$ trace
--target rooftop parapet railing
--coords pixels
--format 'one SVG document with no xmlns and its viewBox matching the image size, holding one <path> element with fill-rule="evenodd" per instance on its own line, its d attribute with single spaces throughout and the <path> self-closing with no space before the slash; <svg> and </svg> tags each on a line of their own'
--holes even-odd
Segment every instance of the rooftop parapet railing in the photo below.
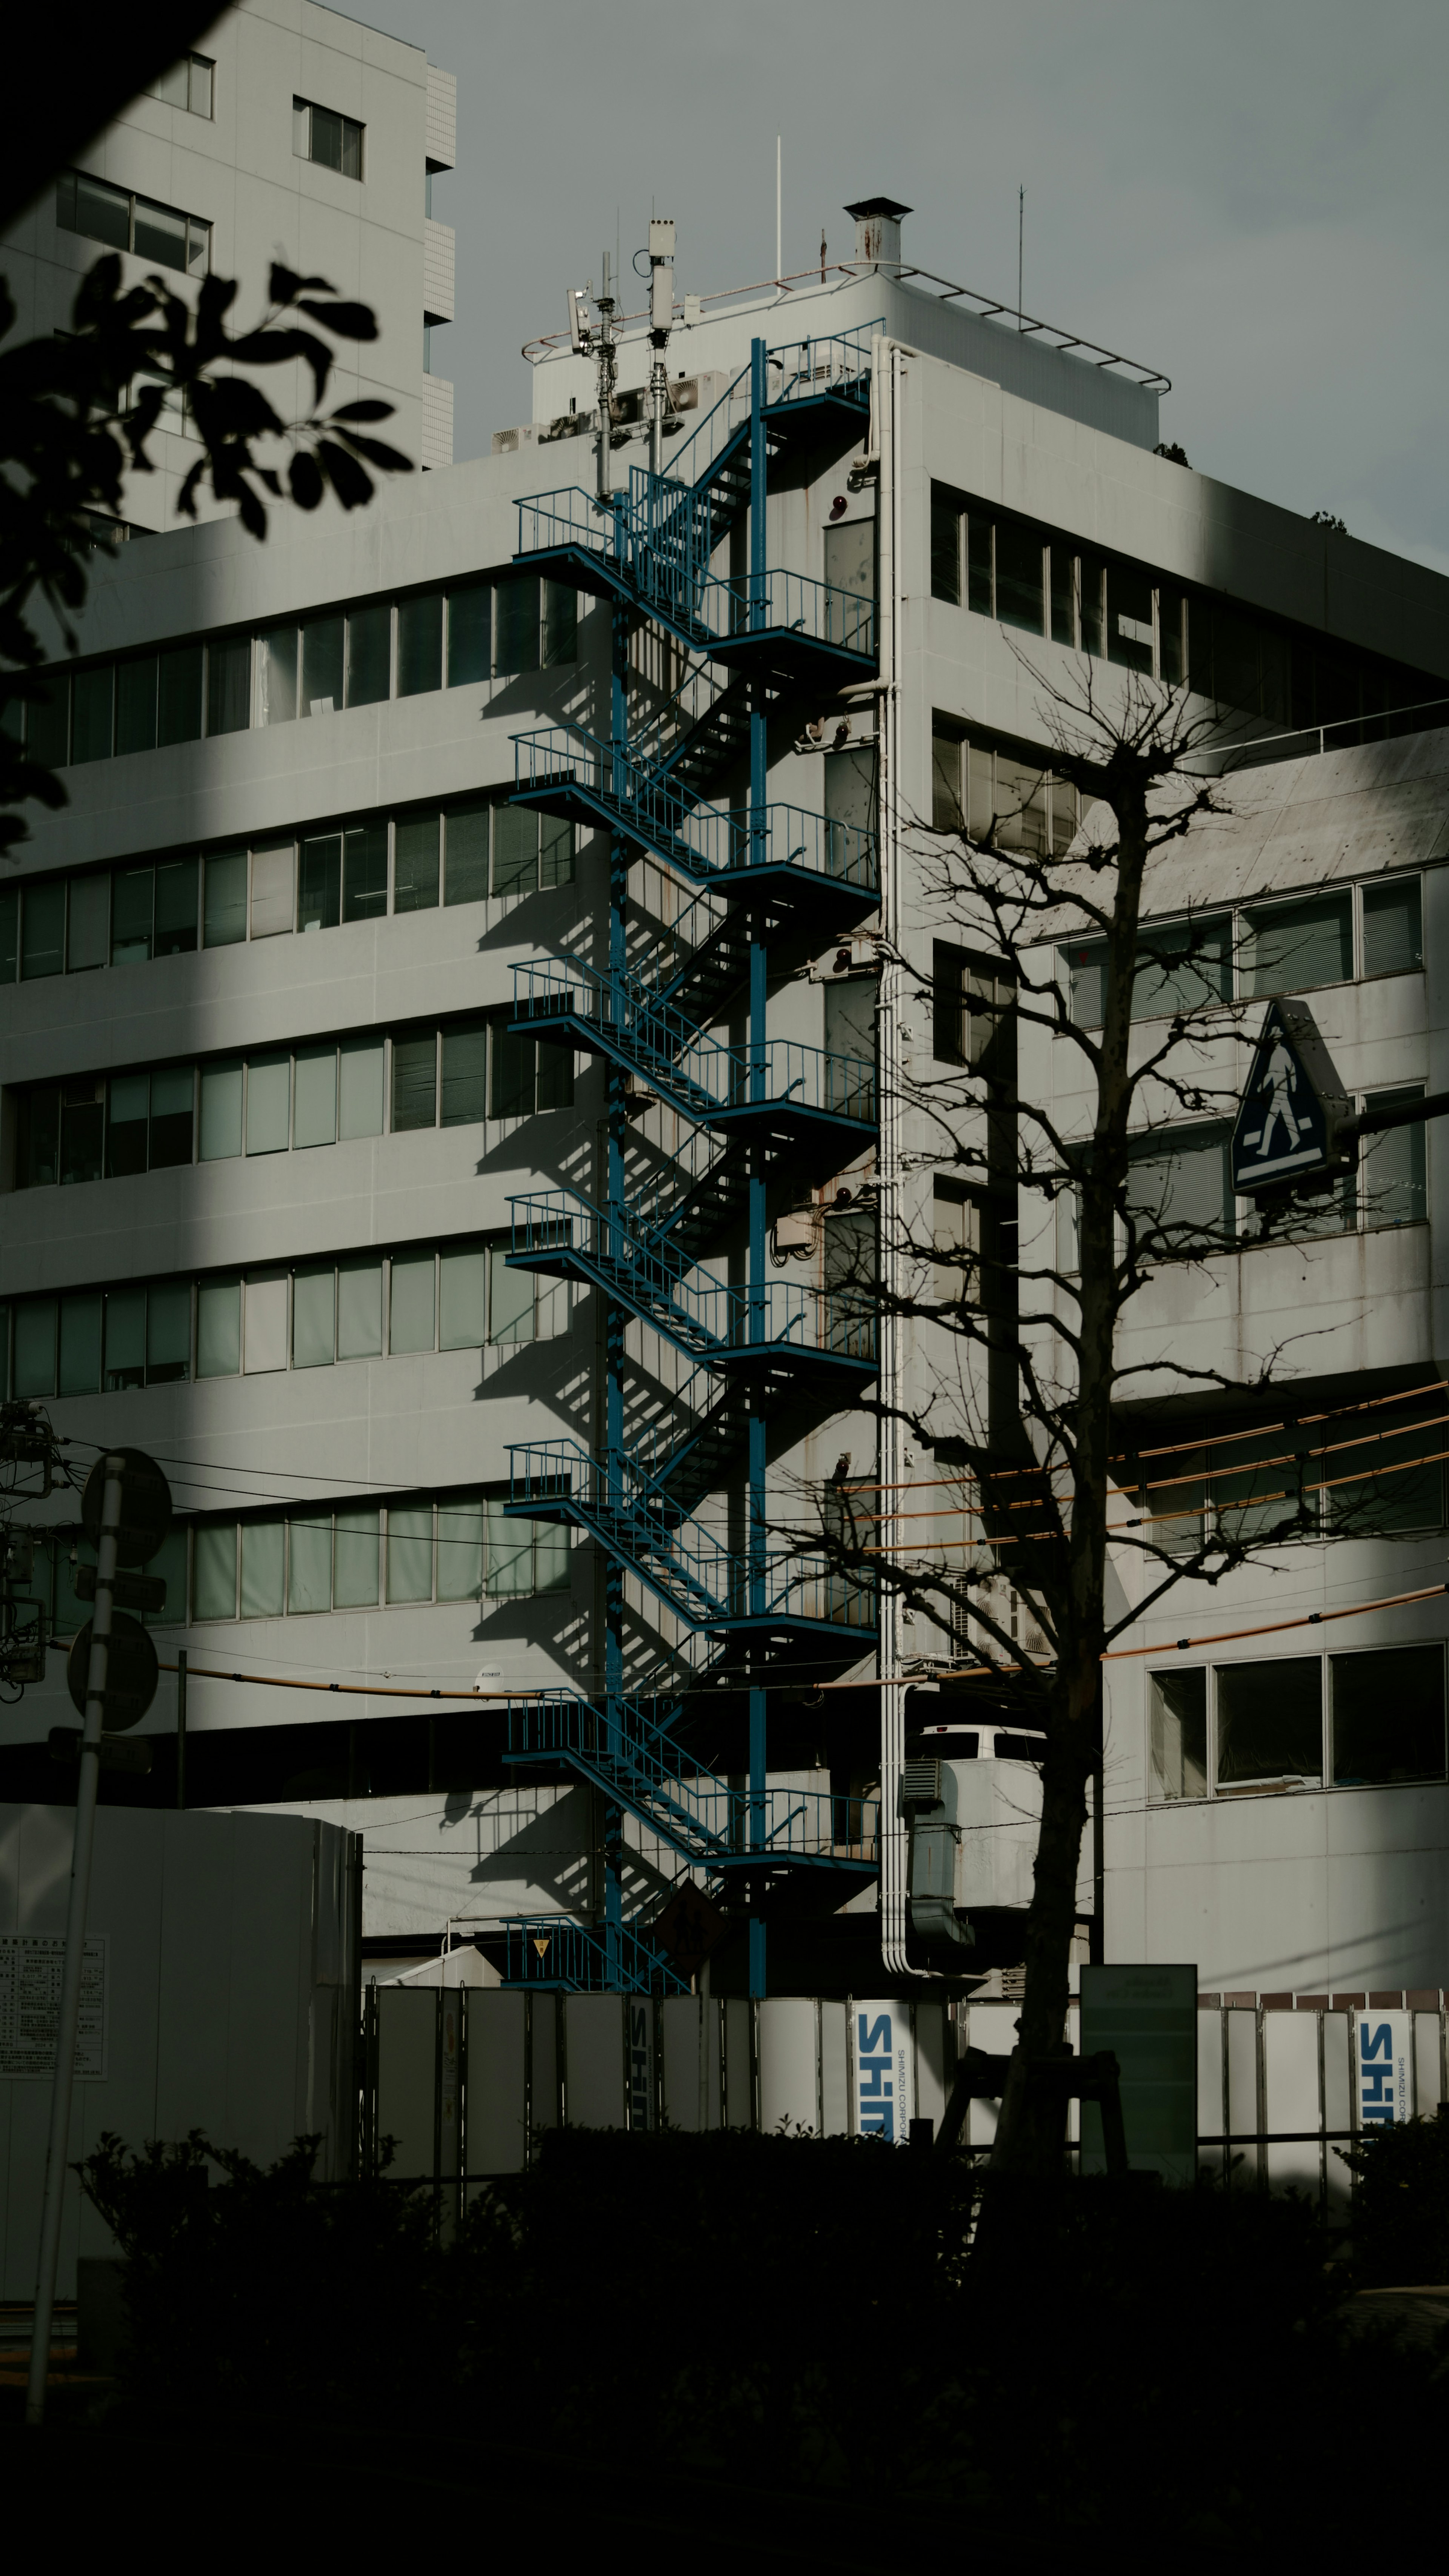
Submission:
<svg viewBox="0 0 1449 2576">
<path fill-rule="evenodd" d="M 772 347 L 767 353 L 766 408 L 778 403 L 814 399 L 827 391 L 868 404 L 873 335 L 886 329 L 884 316 L 863 326 L 841 333 L 808 336 Z"/>
<path fill-rule="evenodd" d="M 657 1314 L 694 1355 L 726 1355 L 759 1348 L 787 1358 L 791 1353 L 816 1352 L 867 1362 L 875 1356 L 874 1304 L 863 1289 L 822 1289 L 809 1282 L 770 1280 L 761 1292 L 717 1280 L 707 1269 L 687 1263 L 666 1242 L 649 1244 L 625 1222 L 571 1190 L 511 1197 L 511 1253 L 524 1259 L 567 1254 L 610 1278 L 617 1292 Z"/>
<path fill-rule="evenodd" d="M 560 725 L 514 737 L 516 790 L 529 793 L 574 783 L 650 834 L 652 844 L 670 843 L 689 870 L 701 879 L 724 878 L 756 867 L 790 867 L 875 893 L 879 886 L 878 843 L 876 832 L 781 803 L 752 814 L 749 808 L 720 809 L 698 803 L 598 737 L 575 725 Z"/>
<path fill-rule="evenodd" d="M 777 1037 L 730 1047 L 702 1034 L 695 1023 L 627 970 L 610 978 L 580 961 L 548 960 L 514 965 L 514 1018 L 520 1022 L 571 1019 L 596 1028 L 602 1044 L 609 1041 L 699 1124 L 753 1110 L 791 1109 L 868 1125 L 876 1122 L 876 1066 L 870 1059 L 836 1054 Z"/>
<path fill-rule="evenodd" d="M 563 1507 L 630 1562 L 636 1572 L 692 1626 L 794 1618 L 862 1628 L 874 1626 L 875 1594 L 870 1579 L 832 1564 L 826 1553 L 803 1546 L 771 1550 L 756 1558 L 725 1546 L 697 1521 L 680 1520 L 660 1486 L 642 1476 L 631 1458 L 598 1461 L 576 1441 L 560 1440 L 510 1445 L 510 1503 L 535 1517 L 542 1506 Z"/>
</svg>

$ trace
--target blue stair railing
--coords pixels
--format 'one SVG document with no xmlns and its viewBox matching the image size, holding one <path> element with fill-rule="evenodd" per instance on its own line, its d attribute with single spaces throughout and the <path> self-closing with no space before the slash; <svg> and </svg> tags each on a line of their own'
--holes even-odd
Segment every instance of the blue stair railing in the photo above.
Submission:
<svg viewBox="0 0 1449 2576">
<path fill-rule="evenodd" d="M 734 1786 L 692 1758 L 648 1699 L 624 1698 L 611 1711 L 573 1693 L 557 1691 L 510 1704 L 508 1761 L 518 1765 L 560 1761 L 634 1815 L 685 1862 L 720 1872 L 760 1866 L 763 1861 L 807 1868 L 855 1868 L 874 1857 L 879 1803 L 855 1796 L 771 1786 L 759 1794 Z"/>
<path fill-rule="evenodd" d="M 722 1635 L 756 1627 L 791 1633 L 873 1628 L 875 1614 L 873 1589 L 863 1576 L 840 1570 L 828 1552 L 803 1543 L 749 1550 L 731 1548 L 697 1519 L 683 1517 L 668 1489 L 629 1458 L 600 1460 L 572 1439 L 510 1444 L 510 1497 L 504 1512 L 518 1517 L 567 1519 L 586 1531 L 654 1593 L 692 1631 Z"/>
<path fill-rule="evenodd" d="M 575 960 L 547 960 L 514 967 L 513 1026 L 534 1036 L 554 1030 L 563 1040 L 608 1054 L 645 1085 L 655 1088 L 693 1125 L 716 1129 L 790 1114 L 794 1120 L 830 1120 L 873 1132 L 877 1121 L 875 1062 L 776 1037 L 732 1047 L 702 1032 L 695 1022 L 624 969 L 611 977 Z"/>
<path fill-rule="evenodd" d="M 767 795 L 768 721 L 792 689 L 834 689 L 875 668 L 878 625 L 873 597 L 766 561 L 764 503 L 770 457 L 865 419 L 871 394 L 872 326 L 764 349 L 672 450 L 664 474 L 637 467 L 606 502 L 569 488 L 520 502 L 518 561 L 609 601 L 613 628 L 610 738 L 568 721 L 516 737 L 514 801 L 612 835 L 608 967 L 562 956 L 516 967 L 512 1027 L 519 1034 L 596 1052 L 609 1070 L 608 1175 L 602 1205 L 575 1187 L 528 1192 L 512 1200 L 511 1266 L 587 1281 L 605 1299 L 607 1455 L 565 1438 L 512 1446 L 508 1513 L 570 1522 L 593 1538 L 607 1569 L 603 1695 L 554 1692 L 512 1708 L 508 1760 L 567 1770 L 603 1794 L 606 1816 L 632 1815 L 723 1900 L 743 1873 L 751 1895 L 750 1991 L 764 1992 L 759 1893 L 772 1871 L 871 1866 L 877 1822 L 867 1803 L 768 1784 L 761 1660 L 785 1650 L 848 1666 L 875 1634 L 874 1584 L 809 1539 L 772 1533 L 765 1505 L 764 1413 L 801 1393 L 845 1403 L 876 1370 L 875 1316 L 868 1289 L 832 1290 L 769 1272 L 767 1191 L 799 1191 L 868 1152 L 879 1120 L 874 1060 L 771 1035 L 764 1014 L 777 937 L 838 939 L 880 902 L 877 834 Z M 673 1613 L 681 1643 L 660 1653 L 747 1675 L 749 1788 L 720 1777 L 686 1747 L 684 1703 L 625 1692 L 621 1641 L 625 1575 Z M 669 1992 L 679 1983 L 640 1919 L 623 1925 L 616 1820 L 604 1926 L 521 1920 L 508 1928 L 510 1981 L 567 1988 L 610 1983 Z M 642 617 L 687 649 L 685 676 L 630 729 L 629 635 Z M 683 1386 L 626 1403 L 624 1318 L 633 1316 L 690 1365 Z M 671 1175 L 626 1182 L 626 1117 L 655 1100 L 679 1118 Z M 628 911 L 627 870 L 635 852 L 651 854 L 696 897 L 672 928 Z M 709 1515 L 745 1452 L 749 1501 L 741 1544 Z M 717 1277 L 702 1257 L 742 1223 L 749 1237 L 748 1285 Z M 749 574 L 725 568 L 724 543 L 749 515 Z M 715 1035 L 744 995 L 749 1016 L 745 1043 Z"/>
<path fill-rule="evenodd" d="M 603 1989 L 669 1994 L 688 1993 L 689 1985 L 642 1927 L 628 1921 L 613 1927 L 589 1925 L 556 1913 L 502 1919 L 488 1930 L 504 1944 L 503 1979 L 506 1985 L 567 1992 L 594 1992 Z"/>
<path fill-rule="evenodd" d="M 674 1250 L 667 1239 L 644 1237 L 619 1211 L 598 1207 L 581 1193 L 566 1189 L 513 1196 L 510 1265 L 589 1281 L 649 1323 L 688 1358 L 735 1369 L 746 1359 L 795 1360 L 806 1354 L 846 1360 L 873 1372 L 875 1357 L 874 1307 L 864 1290 L 848 1288 L 829 1290 L 794 1281 L 770 1281 L 761 1298 L 746 1286 L 724 1283 Z"/>
</svg>

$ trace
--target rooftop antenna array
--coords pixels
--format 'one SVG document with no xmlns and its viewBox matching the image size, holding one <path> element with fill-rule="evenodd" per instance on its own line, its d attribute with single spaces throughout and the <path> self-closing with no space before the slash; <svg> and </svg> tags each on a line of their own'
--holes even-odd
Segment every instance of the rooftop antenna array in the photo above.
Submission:
<svg viewBox="0 0 1449 2576">
<path fill-rule="evenodd" d="M 649 233 L 650 288 L 650 343 L 653 354 L 650 377 L 650 469 L 656 477 L 663 472 L 664 422 L 669 399 L 665 356 L 672 322 L 674 287 L 675 221 L 651 217 Z"/>
<path fill-rule="evenodd" d="M 596 300 L 597 322 L 589 314 L 593 288 L 567 290 L 570 345 L 575 354 L 596 359 L 599 421 L 597 499 L 606 505 L 611 497 L 610 453 L 617 368 L 615 264 L 607 250 L 602 253 L 602 288 Z M 649 339 L 653 354 L 649 384 L 650 468 L 657 475 L 663 471 L 664 425 L 669 401 L 665 355 L 671 331 L 674 299 L 675 221 L 651 217 L 649 229 L 650 304 Z"/>
<path fill-rule="evenodd" d="M 606 248 L 602 253 L 601 290 L 597 298 L 597 324 L 591 317 L 589 307 L 592 288 L 566 290 L 571 346 L 575 354 L 596 358 L 598 392 L 597 501 L 606 507 L 611 497 L 612 481 L 610 468 L 611 432 L 617 364 L 614 324 L 616 306 L 612 257 Z"/>
</svg>

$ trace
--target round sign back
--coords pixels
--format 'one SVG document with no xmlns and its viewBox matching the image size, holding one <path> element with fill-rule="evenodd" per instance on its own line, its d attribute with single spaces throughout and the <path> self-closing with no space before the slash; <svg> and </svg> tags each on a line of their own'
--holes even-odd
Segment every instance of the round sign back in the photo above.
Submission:
<svg viewBox="0 0 1449 2576">
<path fill-rule="evenodd" d="M 125 1612 L 113 1610 L 102 1724 L 106 1733 L 123 1732 L 139 1722 L 153 1701 L 159 1679 L 156 1649 L 148 1632 Z M 67 1681 L 72 1703 L 84 1718 L 93 1624 L 89 1620 L 74 1640 L 68 1656 Z"/>
<path fill-rule="evenodd" d="M 168 1533 L 171 1517 L 171 1496 L 168 1481 L 156 1463 L 140 1449 L 124 1448 L 98 1457 L 88 1475 L 80 1509 L 85 1535 L 94 1547 L 99 1548 L 107 1454 L 124 1459 L 118 1563 L 126 1568 L 143 1565 L 154 1555 Z"/>
</svg>

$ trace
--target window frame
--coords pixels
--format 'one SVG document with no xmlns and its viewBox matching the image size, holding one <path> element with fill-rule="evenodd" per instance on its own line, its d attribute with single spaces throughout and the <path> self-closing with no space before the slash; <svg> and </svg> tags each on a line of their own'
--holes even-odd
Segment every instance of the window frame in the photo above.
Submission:
<svg viewBox="0 0 1449 2576">
<path fill-rule="evenodd" d="M 1340 991 L 1362 984 L 1382 982 L 1426 973 L 1424 869 L 1408 869 L 1296 890 L 1271 905 L 1274 912 L 1344 894 L 1350 905 L 1351 974 L 1318 983 L 1290 983 L 1280 988 L 1283 999 L 1319 991 Z M 1420 957 L 1407 965 L 1368 969 L 1365 962 L 1364 898 L 1374 892 L 1416 883 L 1419 889 Z M 1243 963 L 1249 913 L 1270 907 L 1242 899 L 1204 909 L 1201 914 L 1152 917 L 1142 924 L 1143 942 L 1162 936 L 1191 921 L 1199 930 L 1221 919 L 1232 923 L 1229 947 L 1230 991 L 1217 1002 L 1195 1007 L 1240 1007 L 1280 997 L 1275 993 L 1244 991 Z M 1072 1011 L 1072 951 L 1104 948 L 1100 935 L 1089 933 L 1080 938 L 1055 942 L 1056 975 L 1075 1025 L 1090 1030 L 1101 1026 L 1100 1017 L 1077 1019 Z M 1171 1018 L 1170 1009 L 1139 1013 L 1134 1008 L 1133 1021 Z"/>
<path fill-rule="evenodd" d="M 1219 653 L 1230 650 L 1227 620 L 1253 637 L 1256 705 L 1242 711 L 1264 727 L 1264 738 L 1287 733 L 1318 733 L 1337 725 L 1358 725 L 1363 740 L 1379 739 L 1390 693 L 1406 708 L 1448 696 L 1431 675 L 1259 611 L 1252 603 L 1193 586 L 1182 577 L 932 476 L 929 489 L 928 585 L 931 598 L 1002 625 L 996 529 L 1021 528 L 1040 540 L 1044 552 L 1043 627 L 1023 629 L 1070 650 L 1127 668 L 1146 641 L 1140 630 L 1126 640 L 1115 631 L 1114 581 L 1146 583 L 1151 603 L 1150 671 L 1167 685 L 1212 696 Z M 1352 672 L 1357 710 L 1342 715 L 1331 714 L 1322 684 L 1335 670 Z M 953 587 L 945 520 L 957 519 Z M 1058 609 L 1070 600 L 1070 637 L 1059 632 Z M 1099 592 L 1095 615 L 1087 604 L 1091 587 Z M 1176 646 L 1165 650 L 1165 639 L 1176 624 Z M 1067 580 L 1058 577 L 1062 565 L 1071 566 Z M 1216 628 L 1225 621 L 1222 647 Z"/>
<path fill-rule="evenodd" d="M 1289 1795 L 1343 1795 L 1388 1792 L 1427 1785 L 1449 1778 L 1449 1641 L 1442 1637 L 1405 1637 L 1389 1645 L 1287 1650 L 1282 1656 L 1239 1655 L 1190 1664 L 1173 1662 L 1167 1647 L 1159 1660 L 1146 1662 L 1143 1746 L 1146 1803 L 1150 1812 L 1165 1812 L 1192 1805 L 1233 1804 L 1247 1797 Z M 1336 1779 L 1333 1731 L 1333 1666 L 1416 1650 L 1438 1650 L 1444 1698 L 1441 1739 L 1444 1748 L 1439 1770 L 1411 1771 L 1398 1780 Z M 1289 1772 L 1223 1784 L 1220 1778 L 1220 1677 L 1227 1673 L 1256 1669 L 1269 1674 L 1286 1662 L 1316 1662 L 1319 1668 L 1319 1771 L 1317 1777 Z M 1154 1684 L 1199 1673 L 1204 1674 L 1206 1705 L 1205 1779 L 1203 1789 L 1177 1795 L 1164 1794 L 1157 1788 L 1152 1739 Z"/>
<path fill-rule="evenodd" d="M 72 169 L 59 173 L 56 180 L 55 217 L 57 229 L 69 232 L 77 238 L 102 242 L 106 247 L 123 249 L 128 256 L 147 258 L 183 277 L 204 277 L 211 273 L 211 249 L 216 221 L 148 196 L 144 192 L 123 188 L 93 172 Z M 125 201 L 127 212 L 125 244 L 110 242 L 106 236 L 88 230 L 75 220 L 68 220 L 63 210 L 68 195 L 73 215 L 79 208 L 79 186 L 82 181 L 120 203 Z M 183 228 L 183 261 L 179 265 L 153 252 L 136 251 L 137 207 L 179 221 Z M 193 255 L 193 228 L 204 257 L 199 262 Z"/>
<path fill-rule="evenodd" d="M 364 185 L 367 176 L 366 123 L 319 102 L 294 93 L 292 104 L 293 126 L 293 157 L 305 159 L 309 165 L 329 170 L 335 175 Z M 318 155 L 315 149 L 315 119 L 318 114 L 336 119 L 339 130 L 339 160 L 335 163 Z M 348 136 L 355 137 L 356 169 L 348 169 Z M 304 148 L 297 138 L 305 119 L 306 144 Z"/>
</svg>

